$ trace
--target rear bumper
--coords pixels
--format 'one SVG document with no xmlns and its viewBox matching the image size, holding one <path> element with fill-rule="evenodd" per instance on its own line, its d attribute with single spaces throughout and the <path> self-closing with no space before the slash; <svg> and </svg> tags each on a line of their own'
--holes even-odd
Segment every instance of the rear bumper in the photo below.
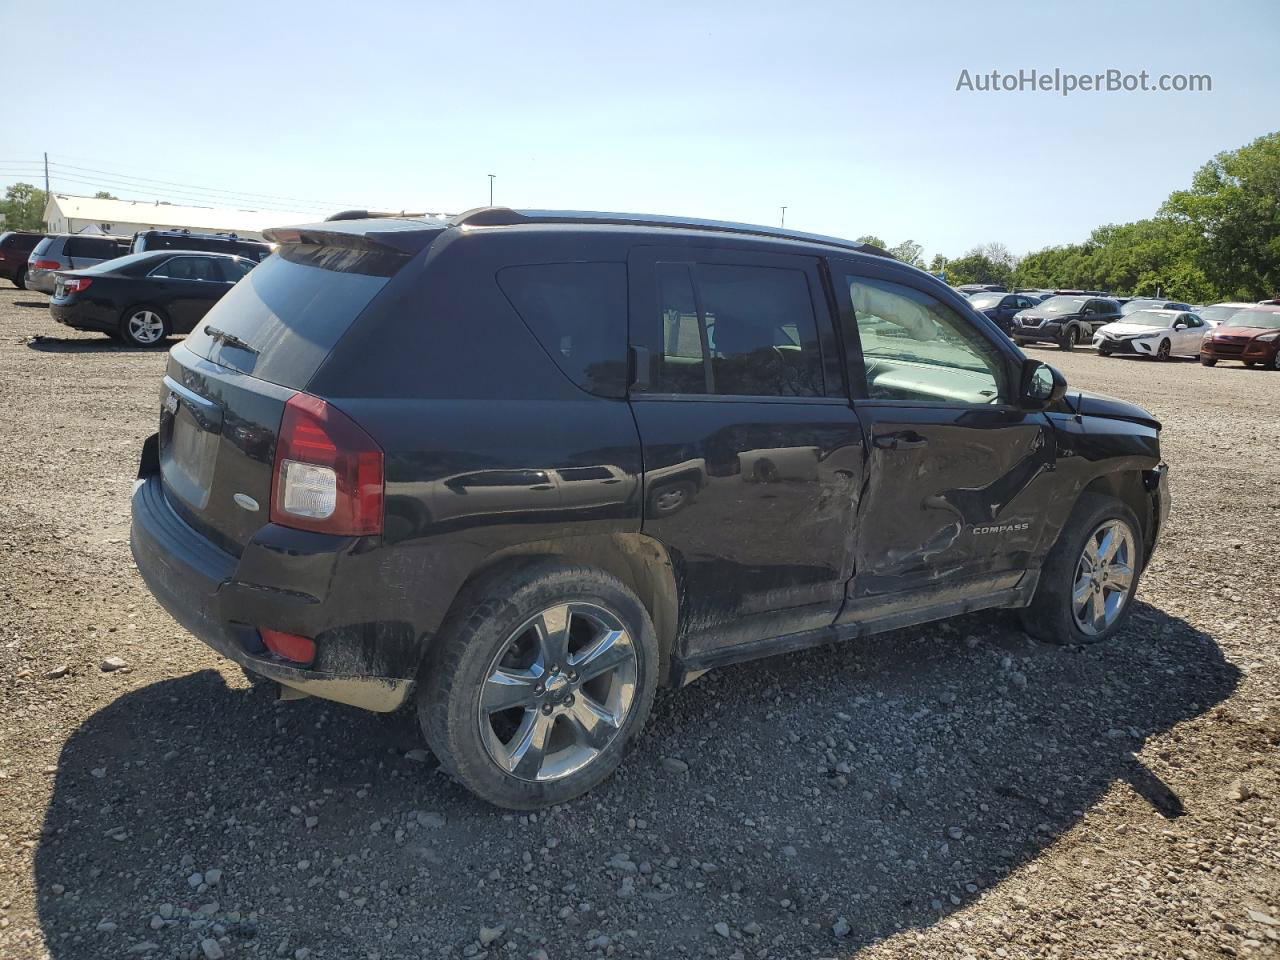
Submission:
<svg viewBox="0 0 1280 960">
<path fill-rule="evenodd" d="M 25 288 L 52 295 L 56 287 L 55 272 L 50 270 L 38 269 L 28 267 L 25 279 Z"/>
<path fill-rule="evenodd" d="M 62 303 L 50 302 L 50 313 L 53 320 L 58 323 L 78 330 L 96 330 L 110 333 L 120 329 L 115 317 L 93 306 L 92 304 L 71 301 Z"/>
<path fill-rule="evenodd" d="M 298 557 L 281 550 L 273 559 L 269 549 L 252 542 L 240 559 L 226 553 L 186 523 L 168 504 L 159 475 L 153 473 L 137 482 L 132 499 L 131 548 L 137 568 L 157 601 L 183 627 L 214 650 L 251 671 L 304 693 L 380 712 L 390 712 L 403 705 L 412 690 L 416 647 L 386 625 L 354 625 L 346 629 L 331 628 L 337 613 L 322 597 L 276 585 L 284 581 L 298 587 L 299 570 L 294 561 L 316 568 L 316 555 Z M 257 627 L 269 627 L 316 637 L 318 659 L 313 667 L 304 667 L 279 659 L 263 646 Z M 245 568 L 260 574 L 274 562 L 277 576 L 242 579 Z M 325 576 L 334 571 L 331 563 Z"/>
</svg>

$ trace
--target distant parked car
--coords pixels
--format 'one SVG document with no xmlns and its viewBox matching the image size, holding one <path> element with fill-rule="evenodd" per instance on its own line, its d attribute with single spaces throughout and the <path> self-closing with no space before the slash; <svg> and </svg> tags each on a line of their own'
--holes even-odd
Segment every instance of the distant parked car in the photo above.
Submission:
<svg viewBox="0 0 1280 960">
<path fill-rule="evenodd" d="M 256 260 L 228 255 L 161 251 L 128 255 L 86 269 L 60 272 L 50 306 L 54 321 L 77 329 L 103 331 L 135 346 L 149 347 L 159 344 L 170 334 L 190 332 L 210 308 L 257 264 Z"/>
<path fill-rule="evenodd" d="M 1208 333 L 1201 344 L 1200 361 L 1204 366 L 1213 366 L 1220 360 L 1239 360 L 1247 367 L 1259 365 L 1280 371 L 1280 305 L 1256 305 L 1239 311 Z"/>
<path fill-rule="evenodd" d="M 1215 327 L 1227 320 L 1242 310 L 1249 309 L 1257 305 L 1252 303 L 1238 302 L 1227 302 L 1202 306 L 1193 309 L 1193 312 L 1211 326 Z"/>
<path fill-rule="evenodd" d="M 1054 342 L 1063 350 L 1070 350 L 1077 344 L 1090 342 L 1095 332 L 1104 325 L 1121 319 L 1120 305 L 1110 298 L 1077 295 L 1073 296 L 1055 296 L 1016 314 L 1012 322 L 1011 336 L 1020 347 L 1034 341 Z"/>
<path fill-rule="evenodd" d="M 24 289 L 28 259 L 32 250 L 45 235 L 41 233 L 18 231 L 0 232 L 0 275 L 11 281 L 18 289 Z"/>
<path fill-rule="evenodd" d="M 1021 310 L 1036 306 L 1040 301 L 1034 294 L 987 292 L 972 294 L 969 299 L 974 309 L 991 319 L 1006 335 L 1010 334 L 1012 317 Z"/>
<path fill-rule="evenodd" d="M 100 235 L 82 235 L 55 234 L 43 238 L 32 250 L 28 259 L 25 283 L 27 288 L 52 295 L 55 288 L 55 274 L 60 271 L 83 269 L 118 257 L 128 252 L 129 238 Z"/>
<path fill-rule="evenodd" d="M 1141 310 L 1159 310 L 1192 311 L 1192 305 L 1183 302 L 1146 298 L 1131 298 L 1122 304 L 1122 313 L 1126 315 Z"/>
<path fill-rule="evenodd" d="M 1122 320 L 1104 325 L 1094 334 L 1093 344 L 1101 356 L 1122 355 L 1134 355 L 1152 357 L 1158 360 L 1168 360 L 1171 356 L 1199 357 L 1201 341 L 1211 327 L 1194 313 L 1170 309 L 1149 309 L 1135 311 L 1126 315 Z"/>
<path fill-rule="evenodd" d="M 188 230 L 161 230 L 157 229 L 135 233 L 130 251 L 136 253 L 163 250 L 178 250 L 212 252 L 246 257 L 259 262 L 271 254 L 271 246 L 264 242 L 240 238 L 234 233 L 201 233 Z"/>
</svg>

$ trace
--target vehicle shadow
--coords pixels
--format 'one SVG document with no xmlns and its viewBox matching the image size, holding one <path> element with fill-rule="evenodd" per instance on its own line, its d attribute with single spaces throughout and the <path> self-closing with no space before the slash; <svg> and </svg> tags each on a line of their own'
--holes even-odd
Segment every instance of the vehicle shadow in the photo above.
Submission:
<svg viewBox="0 0 1280 960">
<path fill-rule="evenodd" d="M 1184 814 L 1188 801 L 1134 755 L 1144 741 L 1208 710 L 1231 694 L 1240 676 L 1209 635 L 1142 603 L 1122 635 L 1102 647 L 1068 648 L 1035 644 L 1003 614 L 979 616 L 714 671 L 683 690 L 661 691 L 649 724 L 617 774 L 586 797 L 530 818 L 495 809 L 470 796 L 423 756 L 411 711 L 383 717 L 313 700 L 277 704 L 265 689 L 229 686 L 218 671 L 203 670 L 132 691 L 87 719 L 64 746 L 34 863 L 39 915 L 50 955 L 60 960 L 123 955 L 183 956 L 212 936 L 232 958 L 245 940 L 262 938 L 261 956 L 285 939 L 317 956 L 423 956 L 471 948 L 480 926 L 503 923 L 515 958 L 544 945 L 551 956 L 579 956 L 592 936 L 627 938 L 628 954 L 743 950 L 746 956 L 846 955 L 895 933 L 935 924 L 1036 857 L 1121 781 L 1147 800 L 1155 823 Z M 722 920 L 730 926 L 730 944 L 711 928 Z"/>
<path fill-rule="evenodd" d="M 64 338 L 35 335 L 25 343 L 28 348 L 39 352 L 77 354 L 102 353 L 153 353 L 162 354 L 172 341 L 166 340 L 154 347 L 139 347 L 131 345 L 103 334 L 99 337 Z"/>
</svg>

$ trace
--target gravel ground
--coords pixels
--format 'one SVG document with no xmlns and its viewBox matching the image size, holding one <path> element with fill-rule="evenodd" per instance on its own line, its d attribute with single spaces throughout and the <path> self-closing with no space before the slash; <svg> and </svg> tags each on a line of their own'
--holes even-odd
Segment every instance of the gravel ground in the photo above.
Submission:
<svg viewBox="0 0 1280 960">
<path fill-rule="evenodd" d="M 465 957 L 1158 957 L 1273 956 L 1280 953 L 1279 724 L 1280 470 L 1280 373 L 1130 361 L 1030 348 L 1063 369 L 1073 384 L 1142 402 L 1163 419 L 1175 501 L 1170 528 L 1145 577 L 1131 626 L 1103 648 L 1058 648 L 1033 643 L 1007 614 L 985 615 L 713 672 L 682 691 L 661 691 L 648 727 L 619 774 L 589 797 L 535 816 L 506 815 L 475 800 L 435 768 L 408 712 L 384 718 L 313 700 L 279 703 L 174 625 L 151 600 L 129 561 L 128 502 L 140 441 L 154 429 L 163 358 L 52 324 L 41 295 L 0 288 L 0 839 L 0 958 L 394 958 Z"/>
</svg>

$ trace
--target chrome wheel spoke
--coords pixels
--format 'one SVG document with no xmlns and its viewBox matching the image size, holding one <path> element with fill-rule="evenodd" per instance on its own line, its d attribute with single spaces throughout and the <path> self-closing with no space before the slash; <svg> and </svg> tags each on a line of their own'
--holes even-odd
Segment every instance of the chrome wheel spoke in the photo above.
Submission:
<svg viewBox="0 0 1280 960">
<path fill-rule="evenodd" d="M 1134 567 L 1135 549 L 1134 535 L 1127 523 L 1117 519 L 1104 521 L 1087 539 L 1076 568 L 1076 577 L 1073 585 L 1071 604 L 1077 627 L 1086 635 L 1095 636 L 1101 634 L 1114 625 L 1125 608 L 1136 576 Z"/>
<path fill-rule="evenodd" d="M 566 719 L 573 729 L 580 742 L 595 751 L 603 749 L 610 741 L 619 728 L 613 716 L 587 696 L 580 693 L 565 714 Z"/>
<path fill-rule="evenodd" d="M 1083 605 L 1090 597 L 1092 590 L 1092 579 L 1087 575 L 1077 580 L 1073 595 L 1073 603 L 1078 611 Z"/>
<path fill-rule="evenodd" d="M 609 630 L 596 643 L 569 661 L 578 674 L 580 683 L 585 683 L 615 669 L 633 658 L 634 654 L 628 634 L 620 630 Z"/>
<path fill-rule="evenodd" d="M 537 634 L 542 661 L 545 667 L 562 665 L 567 661 L 569 636 L 571 621 L 570 607 L 563 604 L 545 610 L 534 620 L 533 627 Z"/>
<path fill-rule="evenodd" d="M 1132 568 L 1126 564 L 1113 564 L 1109 570 L 1109 582 L 1111 587 L 1120 591 L 1127 591 L 1132 584 L 1133 574 Z"/>
<path fill-rule="evenodd" d="M 522 671 L 506 670 L 500 667 L 493 671 L 486 681 L 481 697 L 481 709 L 487 714 L 519 707 L 532 707 L 536 699 L 536 688 L 540 674 L 533 671 Z"/>
<path fill-rule="evenodd" d="M 545 758 L 547 742 L 556 719 L 536 710 L 531 710 L 526 713 L 521 725 L 513 739 L 507 758 L 507 770 L 522 779 L 536 779 Z"/>
</svg>

